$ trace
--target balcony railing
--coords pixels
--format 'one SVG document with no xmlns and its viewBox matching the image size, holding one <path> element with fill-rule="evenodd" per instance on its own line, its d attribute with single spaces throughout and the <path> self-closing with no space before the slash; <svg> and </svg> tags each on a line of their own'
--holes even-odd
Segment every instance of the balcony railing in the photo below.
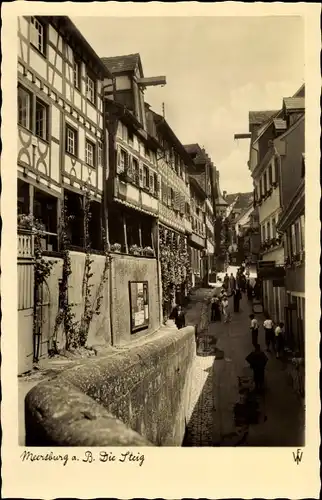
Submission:
<svg viewBox="0 0 322 500">
<path fill-rule="evenodd" d="M 30 231 L 18 229 L 17 242 L 17 254 L 18 258 L 28 259 L 33 258 L 34 252 L 34 236 Z"/>
</svg>

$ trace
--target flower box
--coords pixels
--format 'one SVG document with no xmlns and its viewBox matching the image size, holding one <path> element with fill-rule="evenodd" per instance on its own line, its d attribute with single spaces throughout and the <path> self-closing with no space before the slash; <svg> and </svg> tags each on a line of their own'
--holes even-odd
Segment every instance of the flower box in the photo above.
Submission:
<svg viewBox="0 0 322 500">
<path fill-rule="evenodd" d="M 121 252 L 121 248 L 122 248 L 121 244 L 117 243 L 115 243 L 110 246 L 110 251 L 115 253 L 119 253 Z"/>
</svg>

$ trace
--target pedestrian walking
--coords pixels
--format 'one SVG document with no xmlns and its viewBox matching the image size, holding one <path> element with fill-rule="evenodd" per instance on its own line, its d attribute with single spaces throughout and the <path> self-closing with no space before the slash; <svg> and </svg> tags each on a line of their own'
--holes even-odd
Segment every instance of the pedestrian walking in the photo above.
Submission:
<svg viewBox="0 0 322 500">
<path fill-rule="evenodd" d="M 280 358 L 282 356 L 284 347 L 284 323 L 280 322 L 275 329 L 275 342 L 276 358 Z"/>
<path fill-rule="evenodd" d="M 223 288 L 227 291 L 229 287 L 229 277 L 227 273 L 226 272 L 224 279 Z"/>
<path fill-rule="evenodd" d="M 229 279 L 229 285 L 231 290 L 234 290 L 236 287 L 236 280 L 233 274 L 234 273 L 231 273 Z"/>
<path fill-rule="evenodd" d="M 239 312 L 239 307 L 242 296 L 241 292 L 239 288 L 237 288 L 233 290 L 233 298 L 234 308 L 234 312 Z"/>
<path fill-rule="evenodd" d="M 224 319 L 224 323 L 230 322 L 231 316 L 229 304 L 228 298 L 226 294 L 223 297 L 221 304 L 222 306 L 222 312 Z"/>
<path fill-rule="evenodd" d="M 258 343 L 258 331 L 259 327 L 257 319 L 256 320 L 254 314 L 250 314 L 250 318 L 251 322 L 250 326 L 252 338 L 252 342 L 253 346 L 256 346 Z"/>
<path fill-rule="evenodd" d="M 218 297 L 214 297 L 212 298 L 211 309 L 211 321 L 221 321 L 221 320 L 220 301 Z"/>
<path fill-rule="evenodd" d="M 185 325 L 185 314 L 181 305 L 179 304 L 178 306 L 177 304 L 171 313 L 169 319 L 173 319 L 178 329 L 180 329 L 184 327 Z"/>
<path fill-rule="evenodd" d="M 259 392 L 262 392 L 264 388 L 265 376 L 265 370 L 268 359 L 264 352 L 261 349 L 258 343 L 254 345 L 254 350 L 246 358 L 246 360 L 249 364 L 253 371 L 253 375 L 255 390 Z"/>
<path fill-rule="evenodd" d="M 272 320 L 268 314 L 265 315 L 265 321 L 264 319 L 263 325 L 265 333 L 265 340 L 267 351 L 268 352 L 270 352 L 270 346 L 271 344 L 274 350 L 274 346 L 275 348 L 273 322 Z"/>
</svg>

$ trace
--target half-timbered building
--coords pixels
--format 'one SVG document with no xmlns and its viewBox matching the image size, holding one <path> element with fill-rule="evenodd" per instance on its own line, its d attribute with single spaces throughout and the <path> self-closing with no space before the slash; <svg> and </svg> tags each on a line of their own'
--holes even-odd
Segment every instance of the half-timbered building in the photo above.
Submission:
<svg viewBox="0 0 322 500">
<path fill-rule="evenodd" d="M 97 55 L 67 16 L 30 16 L 18 18 L 17 120 L 18 124 L 17 172 L 18 192 L 18 265 L 19 373 L 31 368 L 33 362 L 47 355 L 52 346 L 54 326 L 60 305 L 60 286 L 62 271 L 61 240 L 61 220 L 63 206 L 70 217 L 64 235 L 69 239 L 70 259 L 72 273 L 69 280 L 69 299 L 74 305 L 75 320 L 79 319 L 82 313 L 84 300 L 80 284 L 85 258 L 85 196 L 90 202 L 90 212 L 91 220 L 88 226 L 90 246 L 93 251 L 102 250 L 102 229 L 104 222 L 102 205 L 106 164 L 107 137 L 104 137 L 102 88 L 103 80 L 111 75 Z M 35 248 L 34 234 L 30 229 L 36 222 L 41 224 L 41 254 L 48 260 L 55 258 L 54 267 L 44 286 L 37 288 L 34 282 Z M 103 314 L 100 335 L 107 341 L 109 334 L 109 318 Z M 104 257 L 97 255 L 97 271 L 104 266 Z M 100 280 L 100 274 L 96 273 L 91 280 Z M 97 324 L 90 332 L 98 333 Z M 62 336 L 54 342 L 64 341 Z"/>
<path fill-rule="evenodd" d="M 82 248 L 84 244 L 84 225 L 82 219 L 82 207 L 85 185 L 92 195 L 92 210 L 91 233 L 92 245 L 99 249 L 101 245 L 101 206 L 105 165 L 103 151 L 106 146 L 106 139 L 103 133 L 103 115 L 102 82 L 110 74 L 94 51 L 71 21 L 66 16 L 37 17 L 19 17 L 18 22 L 18 155 L 17 163 L 18 173 L 18 212 L 33 215 L 44 223 L 47 233 L 43 244 L 47 250 L 58 250 L 58 223 L 62 200 L 66 198 L 67 210 L 74 218 L 70 230 L 71 242 L 75 247 Z"/>
</svg>

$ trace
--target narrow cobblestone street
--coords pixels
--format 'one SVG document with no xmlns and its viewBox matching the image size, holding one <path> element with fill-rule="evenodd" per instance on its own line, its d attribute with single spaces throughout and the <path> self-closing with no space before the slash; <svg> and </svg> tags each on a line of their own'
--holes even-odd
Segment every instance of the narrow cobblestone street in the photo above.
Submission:
<svg viewBox="0 0 322 500">
<path fill-rule="evenodd" d="M 233 313 L 232 321 L 228 324 L 210 322 L 209 298 L 213 292 L 202 288 L 193 298 L 191 307 L 187 312 L 187 323 L 198 324 L 197 356 L 194 368 L 194 376 L 191 414 L 183 446 L 304 446 L 304 403 L 289 384 L 283 362 L 275 358 L 273 354 L 267 353 L 269 359 L 266 371 L 266 387 L 265 396 L 249 401 L 247 405 L 247 416 L 242 423 L 236 420 L 239 410 L 244 408 L 243 397 L 240 393 L 240 380 L 246 385 L 252 384 L 252 373 L 245 359 L 252 349 L 249 327 L 249 315 L 252 307 L 243 296 L 239 313 Z M 265 347 L 263 329 L 260 327 L 259 342 L 263 351 Z M 257 318 L 261 326 L 263 319 L 259 313 Z M 200 322 L 196 321 L 199 314 Z"/>
</svg>

